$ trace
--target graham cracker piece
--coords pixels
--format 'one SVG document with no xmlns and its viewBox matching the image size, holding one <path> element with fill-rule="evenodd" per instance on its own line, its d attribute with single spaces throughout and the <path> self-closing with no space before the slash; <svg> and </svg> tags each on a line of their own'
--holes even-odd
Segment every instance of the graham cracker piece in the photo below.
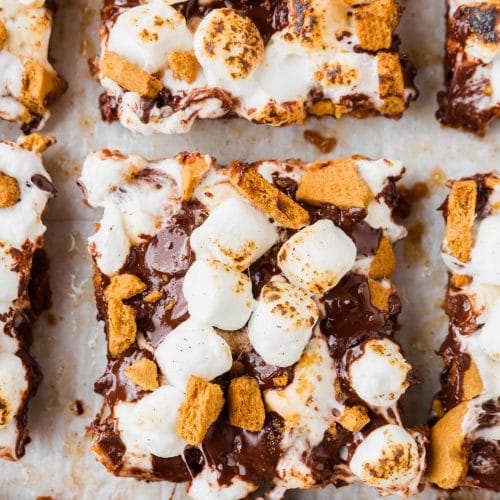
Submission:
<svg viewBox="0 0 500 500">
<path fill-rule="evenodd" d="M 500 186 L 500 177 L 496 174 L 492 174 L 486 178 L 485 183 L 486 187 L 491 188 L 489 189 L 494 189 Z"/>
<path fill-rule="evenodd" d="M 465 263 L 469 260 L 472 247 L 472 225 L 475 214 L 477 195 L 477 186 L 474 180 L 462 180 L 453 183 L 450 194 L 448 198 L 448 204 L 445 236 L 449 252 L 452 256 Z"/>
<path fill-rule="evenodd" d="M 392 245 L 390 241 L 387 237 L 382 237 L 378 248 L 370 267 L 369 274 L 369 278 L 375 279 L 390 278 L 395 269 L 396 264 L 396 260 Z"/>
<path fill-rule="evenodd" d="M 0 50 L 2 50 L 8 37 L 8 32 L 5 25 L 1 20 L 0 23 Z"/>
<path fill-rule="evenodd" d="M 472 278 L 470 276 L 458 274 L 454 273 L 451 277 L 451 281 L 452 285 L 458 288 L 464 287 L 472 282 Z"/>
<path fill-rule="evenodd" d="M 467 472 L 467 457 L 464 451 L 464 437 L 462 433 L 462 423 L 468 409 L 468 402 L 462 402 L 448 412 L 435 424 L 431 430 L 430 457 L 428 475 L 430 481 L 435 484 L 444 489 L 453 489 L 459 486 L 465 477 Z"/>
<path fill-rule="evenodd" d="M 50 136 L 46 136 L 42 134 L 38 133 L 33 133 L 22 138 L 19 142 L 19 144 L 23 149 L 37 153 L 42 153 L 51 146 L 57 143 L 56 137 Z"/>
<path fill-rule="evenodd" d="M 184 81 L 189 84 L 193 83 L 195 81 L 197 73 L 200 67 L 199 63 L 193 51 L 174 50 L 169 53 L 167 58 L 169 66 L 175 79 Z"/>
<path fill-rule="evenodd" d="M 377 51 L 383 49 L 387 49 L 391 47 L 393 38 L 393 33 L 401 18 L 402 10 L 395 0 L 376 0 L 368 4 L 357 7 L 353 13 L 353 17 L 356 34 L 359 40 L 359 45 L 362 49 L 370 51 Z"/>
<path fill-rule="evenodd" d="M 178 411 L 178 419 L 176 429 L 178 436 L 185 441 L 193 446 L 197 446 L 201 444 L 209 428 L 217 419 L 221 411 L 224 404 L 224 398 L 222 389 L 219 385 L 208 382 L 201 377 L 191 376 L 186 389 L 186 396 Z"/>
<path fill-rule="evenodd" d="M 133 308 L 125 304 L 120 300 L 111 298 L 108 302 L 108 343 L 109 351 L 112 357 L 117 357 L 123 353 L 127 348 L 135 342 L 137 331 L 137 327 Z"/>
<path fill-rule="evenodd" d="M 473 398 L 482 394 L 484 388 L 482 379 L 480 373 L 476 364 L 471 360 L 470 365 L 463 375 L 462 384 L 462 396 L 463 400 L 467 401 L 473 399 Z"/>
<path fill-rule="evenodd" d="M 256 379 L 248 376 L 236 378 L 231 380 L 228 392 L 228 408 L 229 422 L 231 425 L 255 432 L 261 430 L 264 424 L 265 418 L 265 410 L 259 385 Z"/>
<path fill-rule="evenodd" d="M 273 185 L 266 180 L 259 174 L 255 168 L 246 166 L 235 162 L 229 167 L 229 179 L 231 183 L 237 190 L 241 194 L 251 201 L 255 205 L 267 213 L 279 223 L 287 228 L 298 229 L 309 223 L 309 215 L 307 211 Z"/>
<path fill-rule="evenodd" d="M 386 312 L 388 309 L 389 302 L 389 298 L 392 292 L 391 288 L 386 288 L 381 284 L 379 282 L 369 278 L 368 283 L 370 291 L 370 296 L 371 304 L 375 307 L 381 311 Z"/>
<path fill-rule="evenodd" d="M 113 299 L 120 300 L 126 300 L 146 290 L 147 287 L 136 275 L 124 273 L 111 277 L 110 283 L 105 291 L 105 296 L 107 300 Z"/>
<path fill-rule="evenodd" d="M 346 429 L 352 432 L 358 432 L 364 428 L 370 421 L 366 408 L 362 406 L 353 406 L 351 407 L 346 407 L 339 421 L 342 426 Z"/>
<path fill-rule="evenodd" d="M 402 114 L 405 108 L 404 95 L 404 78 L 400 60 L 398 54 L 379 52 L 377 55 L 378 62 L 379 82 L 379 95 L 383 102 L 380 108 L 380 112 L 387 115 L 394 116 Z"/>
<path fill-rule="evenodd" d="M 0 208 L 7 208 L 13 206 L 19 202 L 20 198 L 20 192 L 19 185 L 16 179 L 4 173 L 0 172 Z"/>
<path fill-rule="evenodd" d="M 159 290 L 156 290 L 149 293 L 144 297 L 144 301 L 148 303 L 155 303 L 159 301 L 164 295 L 163 291 Z"/>
<path fill-rule="evenodd" d="M 357 207 L 366 209 L 373 198 L 373 194 L 357 169 L 355 160 L 350 158 L 311 163 L 304 172 L 296 194 L 297 200 L 317 205 L 327 203 L 335 205 L 343 209 Z"/>
<path fill-rule="evenodd" d="M 181 176 L 182 201 L 189 201 L 192 197 L 193 193 L 195 189 L 210 169 L 210 164 L 206 161 L 204 157 L 198 154 L 196 155 L 192 154 L 186 156 L 179 161 L 182 163 Z"/>
<path fill-rule="evenodd" d="M 111 79 L 127 90 L 136 92 L 153 100 L 163 88 L 163 84 L 159 79 L 143 70 L 139 67 L 114 52 L 108 51 L 104 53 L 99 65 L 100 70 L 103 76 Z"/>
<path fill-rule="evenodd" d="M 154 391 L 159 387 L 157 366 L 155 362 L 147 358 L 143 358 L 124 369 L 125 375 L 136 385 L 147 391 Z"/>
</svg>

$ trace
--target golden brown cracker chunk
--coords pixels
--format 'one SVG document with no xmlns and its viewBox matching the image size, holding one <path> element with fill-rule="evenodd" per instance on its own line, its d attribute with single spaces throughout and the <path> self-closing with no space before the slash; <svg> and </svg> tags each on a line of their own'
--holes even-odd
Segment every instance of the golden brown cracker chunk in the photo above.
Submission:
<svg viewBox="0 0 500 500">
<path fill-rule="evenodd" d="M 230 166 L 229 173 L 229 179 L 231 183 L 237 190 L 240 193 L 282 225 L 289 228 L 298 229 L 309 223 L 309 215 L 307 211 L 273 185 L 266 180 L 257 172 L 255 168 L 235 162 Z"/>
<path fill-rule="evenodd" d="M 155 362 L 147 358 L 143 358 L 124 369 L 125 375 L 136 385 L 147 391 L 154 391 L 159 387 L 157 366 Z"/>
<path fill-rule="evenodd" d="M 0 172 L 0 208 L 7 208 L 13 206 L 19 202 L 20 198 L 20 190 L 19 185 L 16 179 L 4 173 Z"/>
<path fill-rule="evenodd" d="M 42 153 L 51 146 L 57 143 L 55 137 L 51 136 L 47 136 L 38 133 L 34 133 L 24 137 L 19 143 L 19 144 L 23 149 L 37 153 Z"/>
<path fill-rule="evenodd" d="M 476 364 L 471 360 L 469 368 L 464 372 L 462 382 L 462 398 L 466 401 L 471 399 L 482 394 L 484 388 L 482 380 L 480 373 Z"/>
<path fill-rule="evenodd" d="M 487 177 L 485 183 L 488 188 L 493 189 L 498 188 L 496 187 L 500 186 L 500 178 L 499 176 L 495 174 L 491 174 L 491 175 Z"/>
<path fill-rule="evenodd" d="M 231 425 L 255 432 L 261 430 L 264 424 L 265 418 L 265 410 L 259 385 L 256 379 L 248 376 L 241 377 L 232 379 L 228 391 L 228 407 L 229 421 Z"/>
<path fill-rule="evenodd" d="M 184 81 L 189 84 L 194 82 L 200 66 L 193 51 L 173 50 L 168 55 L 168 63 L 173 75 L 175 79 Z"/>
<path fill-rule="evenodd" d="M 281 103 L 277 103 L 273 101 L 266 104 L 264 108 L 260 110 L 257 110 L 249 114 L 248 119 L 254 123 L 265 124 L 276 126 L 282 126 L 294 124 L 302 124 L 306 118 L 306 110 L 304 104 L 298 101 L 292 101 Z"/>
<path fill-rule="evenodd" d="M 352 432 L 358 432 L 364 428 L 370 421 L 366 408 L 362 406 L 353 406 L 351 407 L 346 407 L 340 419 L 340 424 L 346 429 Z"/>
<path fill-rule="evenodd" d="M 353 13 L 353 17 L 356 34 L 359 40 L 359 45 L 363 50 L 374 51 L 391 48 L 393 37 L 393 33 L 400 20 L 402 10 L 395 0 L 376 0 L 368 4 L 356 8 Z"/>
<path fill-rule="evenodd" d="M 368 283 L 370 291 L 370 296 L 371 304 L 379 310 L 384 312 L 388 310 L 389 302 L 389 298 L 392 292 L 391 288 L 386 288 L 381 284 L 379 282 L 369 278 Z"/>
<path fill-rule="evenodd" d="M 348 158 L 311 163 L 305 170 L 296 194 L 297 200 L 317 205 L 327 203 L 335 205 L 343 209 L 357 207 L 366 209 L 373 197 L 371 190 L 358 172 L 355 160 Z"/>
<path fill-rule="evenodd" d="M 477 198 L 477 187 L 474 180 L 462 180 L 453 183 L 448 199 L 446 229 L 446 241 L 449 253 L 458 260 L 465 262 L 469 260 L 472 247 L 472 225 L 475 214 Z"/>
<path fill-rule="evenodd" d="M 201 444 L 209 428 L 217 419 L 221 411 L 224 404 L 224 398 L 222 389 L 219 385 L 208 382 L 202 378 L 195 376 L 191 376 L 188 382 L 185 398 L 178 411 L 178 420 L 176 429 L 179 437 L 191 445 L 196 446 Z"/>
<path fill-rule="evenodd" d="M 451 283 L 454 287 L 459 288 L 463 287 L 471 283 L 472 282 L 472 278 L 470 276 L 457 274 L 456 273 L 451 276 Z"/>
<path fill-rule="evenodd" d="M 390 278 L 395 269 L 396 261 L 392 245 L 390 241 L 387 237 L 382 237 L 378 248 L 370 267 L 369 274 L 370 278 L 375 279 Z"/>
<path fill-rule="evenodd" d="M 182 201 L 189 201 L 192 197 L 193 193 L 195 189 L 210 169 L 210 164 L 206 161 L 204 157 L 198 154 L 197 155 L 191 154 L 192 155 L 187 155 L 180 160 L 182 166 L 181 173 Z"/>
<path fill-rule="evenodd" d="M 144 297 L 144 301 L 148 303 L 155 303 L 162 299 L 164 295 L 163 291 L 159 290 L 156 290 L 149 293 Z"/>
<path fill-rule="evenodd" d="M 146 290 L 147 287 L 136 275 L 124 273 L 118 275 L 112 276 L 109 284 L 105 291 L 105 296 L 107 300 L 113 299 L 120 300 L 126 300 Z"/>
<path fill-rule="evenodd" d="M 125 304 L 120 300 L 112 298 L 108 302 L 108 341 L 109 351 L 112 357 L 117 357 L 121 354 L 131 345 L 135 342 L 137 331 L 135 316 L 133 308 Z"/>
<path fill-rule="evenodd" d="M 149 98 L 154 99 L 162 89 L 163 85 L 160 80 L 124 58 L 113 52 L 107 51 L 102 58 L 99 65 L 102 75 L 111 79 L 127 90 L 135 92 Z"/>
<path fill-rule="evenodd" d="M 400 60 L 398 55 L 384 52 L 380 52 L 377 56 L 378 61 L 379 81 L 379 94 L 383 102 L 380 108 L 380 112 L 387 115 L 394 116 L 402 114 L 405 108 L 404 95 L 404 91 L 405 87 L 403 73 Z"/>
<path fill-rule="evenodd" d="M 2 50 L 8 37 L 8 32 L 5 25 L 1 20 L 0 23 L 0 50 Z"/>
<path fill-rule="evenodd" d="M 467 457 L 464 451 L 464 437 L 462 431 L 462 423 L 468 409 L 468 402 L 463 402 L 449 411 L 435 424 L 431 430 L 431 434 L 430 455 L 428 477 L 431 482 L 444 489 L 453 489 L 460 485 L 467 473 Z"/>
</svg>

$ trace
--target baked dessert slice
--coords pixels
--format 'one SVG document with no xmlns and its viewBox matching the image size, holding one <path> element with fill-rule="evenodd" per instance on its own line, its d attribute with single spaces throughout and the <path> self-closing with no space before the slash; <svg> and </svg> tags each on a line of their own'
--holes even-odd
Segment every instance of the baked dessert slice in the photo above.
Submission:
<svg viewBox="0 0 500 500">
<path fill-rule="evenodd" d="M 48 261 L 42 248 L 45 229 L 41 217 L 48 201 L 53 195 L 54 191 L 50 178 L 42 164 L 41 151 L 53 140 L 37 135 L 26 137 L 20 145 L 10 142 L 0 142 L 0 458 L 15 460 L 21 457 L 29 440 L 27 421 L 28 401 L 34 394 L 41 379 L 39 368 L 29 353 L 32 323 L 42 310 L 50 304 L 50 292 L 48 284 Z"/>
<path fill-rule="evenodd" d="M 446 56 L 445 61 L 445 78 L 446 90 L 438 94 L 439 108 L 437 118 L 445 125 L 463 128 L 481 135 L 486 133 L 490 125 L 500 114 L 500 3 L 496 0 L 448 0 Z"/>
<path fill-rule="evenodd" d="M 102 12 L 101 53 L 94 65 L 94 76 L 106 90 L 99 99 L 103 119 L 111 121 L 117 119 L 126 127 L 142 134 L 187 132 L 196 118 L 217 118 L 233 114 L 254 122 L 279 126 L 303 122 L 307 115 L 331 115 L 337 117 L 348 114 L 360 117 L 379 114 L 394 118 L 400 117 L 409 103 L 417 94 L 413 84 L 414 69 L 399 49 L 399 39 L 393 34 L 403 10 L 396 0 L 375 0 L 371 2 L 353 2 L 349 0 L 305 0 L 298 3 L 292 0 L 212 1 L 204 2 L 152 0 L 126 3 L 120 0 L 105 0 Z"/>
<path fill-rule="evenodd" d="M 433 408 L 437 422 L 432 429 L 430 472 L 430 480 L 441 487 L 449 489 L 467 486 L 499 490 L 500 458 L 499 453 L 500 431 L 500 257 L 500 179 L 497 172 L 450 182 L 451 191 L 442 208 L 446 222 L 446 234 L 442 249 L 443 257 L 449 272 L 446 309 L 449 319 L 449 332 L 439 351 L 446 365 L 441 377 L 442 389 L 435 397 Z"/>
<path fill-rule="evenodd" d="M 55 2 L 36 0 L 1 0 L 0 5 L 0 117 L 6 120 L 19 122 L 23 131 L 27 133 L 41 129 L 50 116 L 50 109 L 53 103 L 66 89 L 66 82 L 58 76 L 48 59 L 48 50 L 52 27 L 52 18 Z"/>
<path fill-rule="evenodd" d="M 94 387 L 104 398 L 103 408 L 92 424 L 93 448 L 99 460 L 115 475 L 187 483 L 192 498 L 243 498 L 265 483 L 274 485 L 276 496 L 290 488 L 308 488 L 332 483 L 338 487 L 360 479 L 385 493 L 412 494 L 420 489 L 424 472 L 427 440 L 425 429 L 403 427 L 398 401 L 416 376 L 393 337 L 400 302 L 390 278 L 396 264 L 392 244 L 405 235 L 405 229 L 392 221 L 396 183 L 405 170 L 400 163 L 357 157 L 311 163 L 264 161 L 248 164 L 236 162 L 225 168 L 218 166 L 214 158 L 198 153 L 182 153 L 171 159 L 148 161 L 141 157 L 104 150 L 90 155 L 85 161 L 80 182 L 87 204 L 105 209 L 96 233 L 88 240 L 93 263 L 98 318 L 105 323 L 108 345 L 107 369 Z"/>
</svg>

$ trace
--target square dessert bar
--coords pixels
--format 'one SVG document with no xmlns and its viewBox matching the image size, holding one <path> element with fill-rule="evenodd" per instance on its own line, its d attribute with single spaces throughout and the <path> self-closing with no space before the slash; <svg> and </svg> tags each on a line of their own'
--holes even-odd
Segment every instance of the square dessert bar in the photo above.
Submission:
<svg viewBox="0 0 500 500">
<path fill-rule="evenodd" d="M 54 193 L 50 178 L 43 166 L 40 153 L 51 141 L 38 135 L 29 136 L 19 145 L 9 142 L 0 142 L 0 458 L 15 460 L 22 456 L 29 437 L 26 427 L 27 421 L 28 400 L 34 395 L 41 377 L 38 367 L 28 352 L 31 341 L 31 326 L 33 321 L 50 302 L 50 291 L 48 285 L 48 261 L 42 249 L 45 229 L 41 219 L 47 203 Z"/>
<path fill-rule="evenodd" d="M 446 223 L 446 231 L 442 254 L 449 272 L 449 282 L 446 300 L 446 311 L 449 318 L 449 333 L 439 351 L 446 365 L 441 377 L 442 389 L 435 397 L 433 408 L 437 422 L 432 429 L 430 472 L 430 480 L 441 487 L 451 489 L 461 486 L 471 486 L 499 491 L 500 463 L 499 447 L 500 441 L 500 175 L 496 172 L 450 182 L 451 191 L 442 208 Z"/>
<path fill-rule="evenodd" d="M 500 0 L 448 0 L 447 33 L 445 68 L 445 76 L 446 90 L 438 94 L 440 108 L 437 115 L 443 124 L 466 129 L 483 136 L 491 124 L 500 114 Z"/>
<path fill-rule="evenodd" d="M 52 27 L 52 18 L 55 2 L 39 0 L 0 0 L 0 118 L 21 123 L 21 128 L 25 133 L 42 128 L 50 115 L 50 108 L 55 99 L 66 90 L 66 82 L 57 75 L 48 58 L 48 50 Z"/>
<path fill-rule="evenodd" d="M 400 302 L 390 278 L 396 264 L 392 245 L 407 233 L 391 219 L 396 199 L 395 183 L 405 171 L 401 163 L 357 157 L 312 163 L 268 161 L 219 167 L 214 158 L 198 153 L 182 153 L 171 159 L 148 161 L 141 157 L 104 150 L 90 155 L 85 161 L 80 182 L 88 205 L 105 209 L 96 233 L 88 240 L 93 263 L 98 316 L 105 324 L 108 346 L 107 368 L 94 387 L 104 398 L 103 408 L 92 424 L 94 450 L 99 460 L 115 475 L 188 483 L 188 494 L 194 498 L 244 498 L 264 484 L 274 485 L 276 496 L 291 488 L 308 488 L 332 483 L 340 487 L 358 479 L 387 493 L 410 495 L 420 490 L 424 475 L 427 437 L 425 429 L 403 427 L 398 399 L 415 380 L 414 370 L 393 338 Z"/>
<path fill-rule="evenodd" d="M 124 2 L 120 0 L 105 0 L 102 11 L 101 54 L 94 66 L 94 76 L 105 89 L 100 100 L 102 118 L 110 121 L 118 119 L 125 127 L 144 134 L 187 132 L 196 118 L 216 118 L 233 114 L 254 122 L 279 126 L 303 122 L 307 115 L 332 115 L 338 118 L 347 113 L 361 118 L 375 113 L 398 119 L 417 93 L 413 85 L 414 69 L 399 49 L 399 39 L 394 34 L 403 10 L 395 0 L 354 1 L 350 0 L 249 0 L 177 1 L 151 0 Z"/>
</svg>

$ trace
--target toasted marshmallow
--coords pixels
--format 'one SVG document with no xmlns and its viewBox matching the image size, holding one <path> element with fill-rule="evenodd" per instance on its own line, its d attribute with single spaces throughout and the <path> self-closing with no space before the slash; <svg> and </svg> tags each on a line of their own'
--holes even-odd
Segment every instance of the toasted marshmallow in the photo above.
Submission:
<svg viewBox="0 0 500 500">
<path fill-rule="evenodd" d="M 28 387 L 28 383 L 25 368 L 22 361 L 19 357 L 9 353 L 0 353 L 0 429 L 6 428 L 17 414 L 20 406 L 24 398 L 24 394 Z"/>
<path fill-rule="evenodd" d="M 232 364 L 232 357 L 230 347 L 215 331 L 212 327 L 200 324 L 193 319 L 189 319 L 181 324 L 170 333 L 166 337 L 159 345 L 155 352 L 156 359 L 168 383 L 184 391 L 191 375 L 196 375 L 209 381 L 229 370 Z"/>
<path fill-rule="evenodd" d="M 121 437 L 127 448 L 127 452 L 134 454 L 141 454 L 150 453 L 163 458 L 175 457 L 182 453 L 186 444 L 176 433 L 176 428 L 178 409 L 184 398 L 184 392 L 172 386 L 162 386 L 153 392 L 145 396 L 136 403 L 123 403 L 117 407 L 118 427 L 121 433 Z"/>
<path fill-rule="evenodd" d="M 377 487 L 387 489 L 396 489 L 405 487 L 419 474 L 420 464 L 419 449 L 413 436 L 402 427 L 397 425 L 385 425 L 372 431 L 356 449 L 350 462 L 350 467 L 353 473 L 364 483 Z"/>
<path fill-rule="evenodd" d="M 188 28 L 184 17 L 164 0 L 153 0 L 147 3 L 130 8 L 119 15 L 109 34 L 107 49 L 120 55 L 149 73 L 154 73 L 166 67 L 168 54 L 174 50 L 192 50 L 192 36 Z"/>
<path fill-rule="evenodd" d="M 278 281 L 272 281 L 263 287 L 253 315 L 250 320 L 248 328 L 248 336 L 253 347 L 266 363 L 282 367 L 290 366 L 299 360 L 312 332 L 314 326 L 319 317 L 319 311 L 315 302 L 300 289 L 289 283 Z"/>
<path fill-rule="evenodd" d="M 278 255 L 278 264 L 282 271 L 289 281 L 312 294 L 322 294 L 334 287 L 345 274 L 351 270 L 354 265 L 356 257 L 356 248 L 353 242 L 341 229 L 337 227 L 329 220 L 323 219 L 310 226 L 305 227 L 290 238 L 281 248 Z"/>
<path fill-rule="evenodd" d="M 401 395 L 405 392 L 409 385 L 408 377 L 411 367 L 403 357 L 397 344 L 388 339 L 371 339 L 360 345 L 363 353 L 348 366 L 351 385 L 358 395 L 369 405 L 380 407 L 387 407 L 395 405 Z"/>
<path fill-rule="evenodd" d="M 487 320 L 480 332 L 478 340 L 479 345 L 482 351 L 496 361 L 500 361 L 500 297 L 494 304 L 490 312 Z"/>
<path fill-rule="evenodd" d="M 487 217 L 480 223 L 474 245 L 471 254 L 471 266 L 474 278 L 480 283 L 487 284 L 500 285 L 500 212 Z"/>
<path fill-rule="evenodd" d="M 195 251 L 197 259 L 212 258 L 241 271 L 259 258 L 276 243 L 278 237 L 276 229 L 262 212 L 241 198 L 229 198 L 216 207 L 202 225 L 193 231 L 190 240 L 191 248 Z"/>
<path fill-rule="evenodd" d="M 183 293 L 187 301 L 191 317 L 201 322 L 226 330 L 236 330 L 242 328 L 248 320 L 251 314 L 253 301 L 251 281 L 248 276 L 214 260 L 201 260 L 193 263 L 187 272 L 183 284 Z"/>
</svg>

